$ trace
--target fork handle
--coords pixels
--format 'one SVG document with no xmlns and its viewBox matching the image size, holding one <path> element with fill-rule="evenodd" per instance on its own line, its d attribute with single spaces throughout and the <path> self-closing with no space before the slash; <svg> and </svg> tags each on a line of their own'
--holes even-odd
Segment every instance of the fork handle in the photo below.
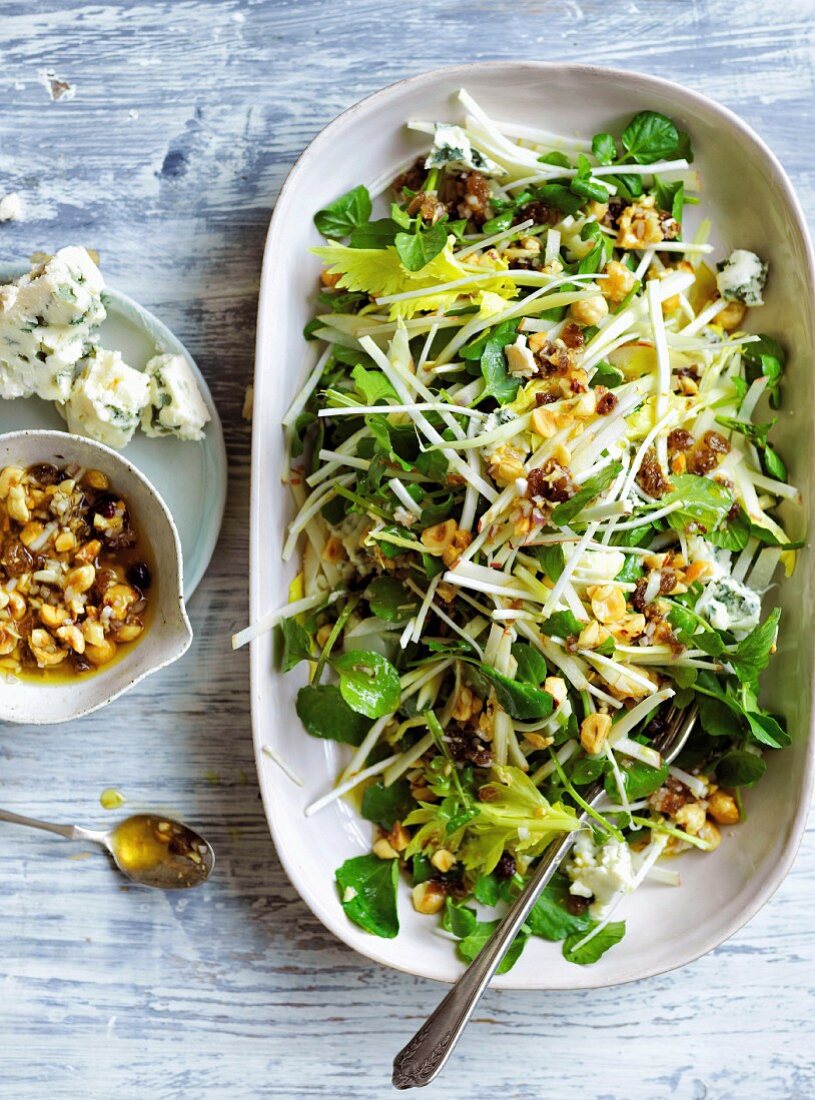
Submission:
<svg viewBox="0 0 815 1100">
<path fill-rule="evenodd" d="M 395 1058 L 392 1081 L 395 1087 L 401 1090 L 428 1085 L 441 1070 L 453 1051 L 483 993 L 542 892 L 575 840 L 577 833 L 576 829 L 551 842 L 525 885 L 511 905 L 501 923 L 480 953 L 415 1035 Z M 595 781 L 583 796 L 592 807 L 604 797 L 603 784 Z M 589 816 L 585 809 L 577 820 L 581 826 Z"/>
</svg>

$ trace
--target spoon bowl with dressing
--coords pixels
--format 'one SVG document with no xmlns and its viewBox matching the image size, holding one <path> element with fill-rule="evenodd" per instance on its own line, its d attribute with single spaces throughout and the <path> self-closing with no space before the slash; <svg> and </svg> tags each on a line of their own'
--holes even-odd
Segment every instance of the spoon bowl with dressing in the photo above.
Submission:
<svg viewBox="0 0 815 1100">
<path fill-rule="evenodd" d="M 137 884 L 164 890 L 189 888 L 201 885 L 209 878 L 215 863 L 214 851 L 208 841 L 188 826 L 162 815 L 145 813 L 130 816 L 107 831 L 91 830 L 75 825 L 65 825 L 47 822 L 0 809 L 0 821 L 32 827 L 57 834 L 69 840 L 89 841 L 107 849 L 117 867 L 126 877 Z"/>
</svg>

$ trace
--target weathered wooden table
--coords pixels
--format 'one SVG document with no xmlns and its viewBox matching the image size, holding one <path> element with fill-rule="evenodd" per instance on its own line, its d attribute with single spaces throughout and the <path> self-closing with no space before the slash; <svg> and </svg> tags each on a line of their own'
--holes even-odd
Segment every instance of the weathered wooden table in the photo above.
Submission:
<svg viewBox="0 0 815 1100">
<path fill-rule="evenodd" d="M 815 2 L 773 0 L 584 0 L 415 0 L 163 0 L 151 3 L 6 0 L 0 5 L 0 194 L 18 190 L 27 206 L 24 220 L 0 225 L 0 258 L 10 260 L 75 242 L 99 249 L 107 279 L 157 312 L 185 340 L 209 379 L 227 431 L 232 475 L 226 521 L 212 569 L 189 607 L 197 637 L 185 660 L 91 719 L 50 729 L 0 730 L 2 804 L 25 813 L 92 823 L 106 818 L 97 796 L 108 785 L 119 785 L 132 805 L 159 805 L 202 825 L 218 849 L 218 869 L 209 887 L 182 897 L 126 888 L 100 857 L 83 859 L 56 839 L 3 826 L 0 838 L 0 1092 L 3 1098 L 378 1098 L 390 1095 L 390 1059 L 440 996 L 440 989 L 360 959 L 326 933 L 290 888 L 276 858 L 261 809 L 251 756 L 246 654 L 231 655 L 228 634 L 246 618 L 249 432 L 240 410 L 252 369 L 256 291 L 266 224 L 283 175 L 315 131 L 357 98 L 405 74 L 468 58 L 573 59 L 642 69 L 688 83 L 735 108 L 769 141 L 793 176 L 806 207 L 815 200 L 815 154 L 812 144 Z M 669 1097 L 810 1100 L 815 1094 L 812 969 L 815 940 L 815 840 L 810 832 L 795 869 L 772 903 L 730 943 L 679 973 L 623 988 L 584 994 L 493 993 L 487 996 L 456 1057 L 431 1096 L 653 1100 Z M 74 97 L 52 102 L 40 75 L 48 68 L 75 87 Z"/>
</svg>

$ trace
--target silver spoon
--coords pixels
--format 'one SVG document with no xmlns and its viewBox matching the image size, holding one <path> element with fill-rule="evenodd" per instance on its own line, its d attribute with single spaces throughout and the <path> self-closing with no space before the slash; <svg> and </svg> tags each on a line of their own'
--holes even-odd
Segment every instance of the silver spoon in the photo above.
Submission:
<svg viewBox="0 0 815 1100">
<path fill-rule="evenodd" d="M 118 868 L 127 878 L 139 884 L 160 889 L 183 889 L 200 885 L 208 879 L 214 867 L 215 857 L 211 845 L 200 835 L 186 825 L 160 815 L 140 814 L 130 816 L 107 831 L 91 830 L 75 825 L 54 824 L 0 809 L 0 821 L 32 827 L 57 834 L 67 839 L 94 842 L 107 850 Z"/>
<path fill-rule="evenodd" d="M 432 1014 L 394 1060 L 393 1085 L 400 1090 L 426 1086 L 436 1077 L 447 1062 L 491 979 L 542 892 L 576 839 L 576 831 L 552 841 L 521 891 L 512 903 L 489 941 Z M 698 711 L 695 704 L 683 711 L 671 709 L 665 731 L 654 739 L 653 746 L 667 763 L 672 762 L 684 747 L 695 723 Z M 585 801 L 594 808 L 605 796 L 603 783 L 599 779 L 584 792 Z M 577 818 L 582 825 L 590 815 L 585 811 Z"/>
</svg>

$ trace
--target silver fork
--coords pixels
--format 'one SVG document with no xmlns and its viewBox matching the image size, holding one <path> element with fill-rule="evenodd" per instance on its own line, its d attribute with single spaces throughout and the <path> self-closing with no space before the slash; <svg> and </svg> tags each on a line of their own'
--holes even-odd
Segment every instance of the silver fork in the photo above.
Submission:
<svg viewBox="0 0 815 1100">
<path fill-rule="evenodd" d="M 426 1086 L 438 1075 L 452 1053 L 484 991 L 536 902 L 574 842 L 576 831 L 564 835 L 550 844 L 529 879 L 480 953 L 408 1044 L 396 1056 L 393 1066 L 393 1085 L 400 1090 Z M 698 707 L 694 704 L 685 710 L 670 709 L 665 730 L 654 739 L 653 746 L 668 764 L 674 760 L 687 742 L 697 717 Z M 598 779 L 583 793 L 586 801 L 593 809 L 605 795 L 603 783 Z M 590 815 L 584 810 L 578 817 L 579 825 L 584 824 Z"/>
</svg>

